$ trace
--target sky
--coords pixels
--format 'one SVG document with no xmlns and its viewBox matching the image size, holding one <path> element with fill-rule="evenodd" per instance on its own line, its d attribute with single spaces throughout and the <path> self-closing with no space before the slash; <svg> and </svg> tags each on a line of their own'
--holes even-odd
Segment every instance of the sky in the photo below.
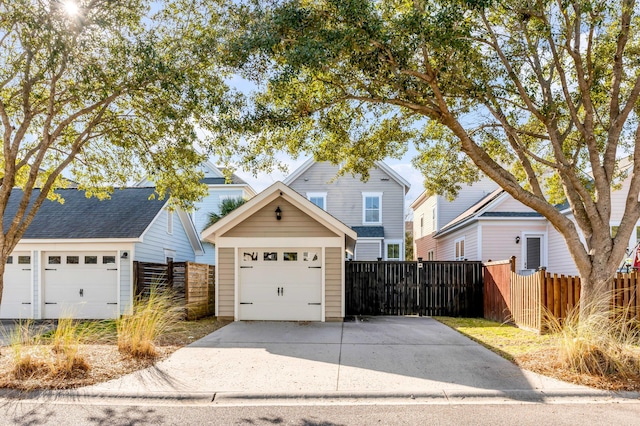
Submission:
<svg viewBox="0 0 640 426">
<path fill-rule="evenodd" d="M 401 159 L 388 158 L 383 161 L 393 169 L 411 185 L 410 191 L 406 194 L 405 199 L 406 212 L 410 214 L 409 205 L 422 193 L 424 189 L 423 185 L 424 179 L 420 172 L 412 166 L 411 162 L 412 158 L 416 156 L 417 152 L 413 144 L 409 144 L 407 151 Z M 277 181 L 282 181 L 288 174 L 293 172 L 305 162 L 309 157 L 301 157 L 294 159 L 282 152 L 279 156 L 282 163 L 288 165 L 288 173 L 285 174 L 279 171 L 275 171 L 271 173 L 261 173 L 255 176 L 250 172 L 246 172 L 239 169 L 234 172 L 236 174 L 250 184 L 256 192 L 260 192 Z M 246 95 L 248 95 L 257 88 L 253 83 L 235 75 L 226 82 L 231 87 L 240 91 Z"/>
</svg>

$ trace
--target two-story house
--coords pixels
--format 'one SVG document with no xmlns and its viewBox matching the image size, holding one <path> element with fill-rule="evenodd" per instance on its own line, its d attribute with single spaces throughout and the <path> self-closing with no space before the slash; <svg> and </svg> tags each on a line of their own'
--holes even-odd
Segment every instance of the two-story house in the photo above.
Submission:
<svg viewBox="0 0 640 426">
<path fill-rule="evenodd" d="M 237 198 L 250 199 L 256 195 L 254 189 L 246 182 L 235 174 L 231 174 L 229 182 L 225 177 L 225 170 L 219 168 L 207 161 L 200 166 L 201 170 L 204 174 L 204 178 L 201 182 L 206 184 L 208 189 L 208 195 L 200 201 L 195 203 L 195 209 L 191 216 L 195 227 L 199 233 L 204 230 L 209 220 L 209 213 L 220 213 L 220 205 L 226 199 Z M 196 262 L 212 265 L 216 263 L 214 246 L 206 241 L 202 241 L 204 252 L 203 256 L 196 256 Z"/>
<path fill-rule="evenodd" d="M 375 260 L 379 258 L 387 260 L 404 260 L 405 212 L 405 197 L 411 185 L 390 167 L 382 162 L 377 162 L 376 167 L 370 170 L 370 179 L 364 183 L 359 176 L 348 175 L 337 177 L 339 166 L 326 162 L 316 162 L 311 158 L 286 178 L 284 183 L 333 216 L 353 229 L 357 234 L 357 241 L 353 256 L 353 260 Z"/>
<path fill-rule="evenodd" d="M 529 273 L 542 266 L 546 267 L 550 272 L 569 275 L 577 275 L 577 269 L 562 235 L 540 214 L 516 200 L 491 181 L 484 179 L 471 186 L 465 186 L 455 200 L 449 201 L 439 196 L 424 193 L 411 204 L 414 214 L 414 257 L 426 260 L 504 260 L 516 256 L 516 269 L 523 274 Z M 621 182 L 621 189 L 612 192 L 611 232 L 614 236 L 623 214 L 630 177 Z M 640 242 L 640 221 L 629 240 L 629 250 Z M 573 215 L 567 205 L 558 205 L 558 209 L 573 221 Z"/>
<path fill-rule="evenodd" d="M 207 194 L 202 200 L 195 203 L 195 208 L 190 216 L 194 226 L 198 233 L 204 230 L 209 220 L 209 213 L 220 213 L 220 206 L 223 200 L 234 198 L 250 199 L 256 195 L 254 189 L 246 182 L 235 174 L 231 174 L 229 182 L 225 176 L 225 170 L 217 167 L 208 160 L 199 166 L 204 176 L 201 182 L 207 185 Z M 202 241 L 203 253 L 198 253 L 194 262 L 213 265 L 216 263 L 214 246 L 208 242 Z M 146 187 L 154 185 L 147 178 L 137 183 L 137 187 Z"/>
<path fill-rule="evenodd" d="M 486 177 L 471 185 L 463 185 L 455 199 L 449 200 L 445 196 L 434 194 L 425 191 L 409 206 L 413 211 L 413 221 L 414 259 L 421 258 L 425 260 L 436 260 L 464 258 L 459 251 L 457 255 L 448 253 L 439 253 L 435 238 L 435 234 L 472 206 L 497 189 L 498 185 Z"/>
</svg>

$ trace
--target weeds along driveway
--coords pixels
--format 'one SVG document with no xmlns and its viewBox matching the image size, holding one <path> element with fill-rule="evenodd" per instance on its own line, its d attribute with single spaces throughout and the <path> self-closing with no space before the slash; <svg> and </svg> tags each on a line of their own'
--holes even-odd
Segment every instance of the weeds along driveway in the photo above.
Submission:
<svg viewBox="0 0 640 426">
<path fill-rule="evenodd" d="M 419 394 L 452 391 L 471 394 L 493 391 L 514 393 L 547 390 L 578 393 L 586 389 L 525 371 L 446 326 L 430 318 L 408 317 L 376 317 L 363 321 L 336 323 L 247 322 L 235 322 L 180 350 L 155 366 L 87 389 L 94 391 L 151 392 L 231 392 L 269 394 L 325 394 L 329 396 L 341 393 Z"/>
</svg>

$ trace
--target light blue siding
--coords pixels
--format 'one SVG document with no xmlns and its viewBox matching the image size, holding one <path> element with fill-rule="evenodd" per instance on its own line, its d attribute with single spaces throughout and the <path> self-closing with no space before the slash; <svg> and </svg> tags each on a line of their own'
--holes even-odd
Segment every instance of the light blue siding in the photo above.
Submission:
<svg viewBox="0 0 640 426">
<path fill-rule="evenodd" d="M 32 273 L 33 279 L 32 283 L 33 287 L 32 296 L 32 300 L 33 318 L 37 319 L 41 318 L 40 308 L 41 304 L 41 301 L 39 289 L 39 282 L 40 278 L 39 273 L 40 269 L 39 265 L 40 255 L 40 251 L 32 251 Z"/>
<path fill-rule="evenodd" d="M 152 224 L 143 237 L 143 242 L 135 244 L 135 260 L 145 262 L 165 263 L 165 249 L 171 250 L 175 251 L 174 261 L 195 261 L 195 254 L 180 220 L 178 216 L 175 212 L 171 213 L 166 210 L 162 211 Z M 173 230 L 172 234 L 167 233 L 167 226 L 168 214 L 173 214 Z"/>
<path fill-rule="evenodd" d="M 192 216 L 196 230 L 199 233 L 203 231 L 205 226 L 208 221 L 209 213 L 220 213 L 220 208 L 221 200 L 225 198 L 238 198 L 243 197 L 243 193 L 242 189 L 229 189 L 229 190 L 218 188 L 210 188 L 208 191 L 208 195 L 201 201 L 195 203 L 195 212 Z"/>
<path fill-rule="evenodd" d="M 204 264 L 215 265 L 216 261 L 215 254 L 215 247 L 212 243 L 202 242 L 203 247 L 204 251 L 204 255 L 200 256 L 196 256 L 195 262 Z"/>
<path fill-rule="evenodd" d="M 202 201 L 195 203 L 195 211 L 192 216 L 196 230 L 199 234 L 203 231 L 209 219 L 209 213 L 219 213 L 222 199 L 227 198 L 239 198 L 243 197 L 243 189 L 238 189 L 210 188 L 207 195 Z M 196 256 L 195 262 L 200 263 L 214 265 L 216 263 L 214 246 L 210 243 L 202 242 L 205 254 L 202 256 Z"/>
<path fill-rule="evenodd" d="M 126 251 L 119 251 L 120 263 L 120 315 L 126 314 L 130 307 L 133 283 L 131 281 L 131 253 L 126 250 L 127 256 L 124 260 L 122 254 Z"/>
</svg>

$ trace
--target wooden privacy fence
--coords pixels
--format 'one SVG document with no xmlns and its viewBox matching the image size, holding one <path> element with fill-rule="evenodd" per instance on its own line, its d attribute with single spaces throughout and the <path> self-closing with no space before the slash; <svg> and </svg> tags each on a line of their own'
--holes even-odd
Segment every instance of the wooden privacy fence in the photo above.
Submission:
<svg viewBox="0 0 640 426">
<path fill-rule="evenodd" d="M 136 295 L 144 296 L 149 294 L 151 288 L 170 289 L 174 291 L 177 305 L 185 307 L 186 319 L 191 320 L 215 314 L 215 266 L 190 262 L 173 262 L 169 264 L 164 264 L 141 262 L 134 262 L 134 286 Z"/>
<path fill-rule="evenodd" d="M 484 264 L 484 291 L 483 295 L 484 313 L 485 318 L 500 322 L 506 322 L 511 320 L 510 298 L 511 290 L 511 275 L 515 258 L 511 260 L 488 262 Z"/>
<path fill-rule="evenodd" d="M 485 263 L 485 318 L 503 322 L 514 322 L 518 327 L 539 332 L 545 331 L 545 315 L 551 315 L 561 322 L 567 318 L 568 314 L 579 306 L 581 286 L 579 277 L 554 274 L 541 270 L 527 276 L 523 276 L 513 272 L 514 258 L 509 261 Z M 629 274 L 618 273 L 612 283 L 611 304 L 612 308 L 622 310 L 640 321 L 640 304 L 637 294 L 640 278 L 636 272 Z"/>
<path fill-rule="evenodd" d="M 434 315 L 475 317 L 482 316 L 482 263 L 465 261 L 451 262 L 442 262 L 428 261 L 424 262 L 372 261 L 347 261 L 345 268 L 345 293 L 346 315 L 415 315 L 430 316 Z"/>
</svg>

